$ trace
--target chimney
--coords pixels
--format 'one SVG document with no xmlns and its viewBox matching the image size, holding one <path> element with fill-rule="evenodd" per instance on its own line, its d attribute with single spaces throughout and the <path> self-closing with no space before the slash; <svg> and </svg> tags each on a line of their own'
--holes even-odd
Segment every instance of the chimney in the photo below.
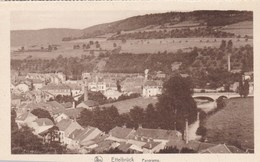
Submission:
<svg viewBox="0 0 260 162">
<path fill-rule="evenodd" d="M 185 143 L 188 144 L 189 139 L 188 135 L 189 137 L 188 132 L 189 134 L 188 129 L 188 119 L 186 119 L 185 122 Z"/>
<path fill-rule="evenodd" d="M 197 121 L 199 121 L 200 117 L 199 119 L 200 112 L 197 112 Z"/>
<path fill-rule="evenodd" d="M 126 124 L 125 124 L 121 127 L 126 128 Z"/>
<path fill-rule="evenodd" d="M 75 101 L 73 101 L 72 104 L 72 108 L 73 108 L 77 107 L 75 105 Z"/>
<path fill-rule="evenodd" d="M 142 124 L 138 124 L 138 128 L 142 128 Z"/>
<path fill-rule="evenodd" d="M 228 57 L 228 71 L 231 71 L 231 64 L 230 60 L 231 54 L 229 52 Z"/>
<path fill-rule="evenodd" d="M 152 144 L 150 142 L 149 146 L 150 150 L 152 148 Z"/>
<path fill-rule="evenodd" d="M 176 122 L 174 122 L 174 130 L 177 130 L 176 126 Z"/>
<path fill-rule="evenodd" d="M 96 78 L 96 83 L 98 83 L 98 76 L 96 74 L 95 80 Z"/>
<path fill-rule="evenodd" d="M 84 88 L 84 101 L 87 101 L 88 99 L 88 87 L 86 85 Z"/>
</svg>

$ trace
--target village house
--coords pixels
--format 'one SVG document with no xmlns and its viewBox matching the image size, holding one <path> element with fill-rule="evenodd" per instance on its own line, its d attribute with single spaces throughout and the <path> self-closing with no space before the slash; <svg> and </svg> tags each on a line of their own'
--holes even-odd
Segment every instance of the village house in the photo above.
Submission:
<svg viewBox="0 0 260 162">
<path fill-rule="evenodd" d="M 21 127 L 29 124 L 38 118 L 38 117 L 29 112 L 26 112 L 22 114 L 17 116 L 15 120 L 16 124 L 17 122 L 18 128 L 22 128 Z"/>
<path fill-rule="evenodd" d="M 91 100 L 88 99 L 88 87 L 84 87 L 84 99 L 81 103 L 76 106 L 76 108 L 83 108 L 91 110 L 99 105 L 99 103 L 95 101 Z"/>
<path fill-rule="evenodd" d="M 48 84 L 42 87 L 41 90 L 45 92 L 47 92 L 54 95 L 54 96 L 61 95 L 67 96 L 71 96 L 71 91 L 70 87 L 64 84 L 55 84 L 51 83 L 49 84 Z"/>
<path fill-rule="evenodd" d="M 143 84 L 145 80 L 146 79 L 142 76 L 137 76 L 139 77 L 131 78 L 127 78 L 121 82 L 121 89 L 123 92 L 131 94 L 132 93 L 137 93 L 142 94 L 142 90 Z"/>
<path fill-rule="evenodd" d="M 109 137 L 106 139 L 118 142 L 126 142 L 128 138 L 129 139 L 132 136 L 135 131 L 134 129 L 123 127 L 119 127 L 117 126 L 115 127 L 111 130 L 110 130 L 108 134 L 109 134 Z"/>
<path fill-rule="evenodd" d="M 122 93 L 117 90 L 111 89 L 107 89 L 104 93 L 103 95 L 108 99 L 117 99 L 124 93 Z"/>
<path fill-rule="evenodd" d="M 98 92 L 98 91 L 102 93 L 104 93 L 106 89 L 106 84 L 103 79 L 100 78 L 96 76 L 96 77 L 97 78 L 88 80 L 88 89 L 91 91 Z"/>
<path fill-rule="evenodd" d="M 27 83 L 22 82 L 18 84 L 17 84 L 14 89 L 19 92 L 24 93 L 30 90 L 31 89 L 31 85 Z"/>
<path fill-rule="evenodd" d="M 79 104 L 75 107 L 77 108 L 83 108 L 91 110 L 99 105 L 98 102 L 91 100 L 86 100 L 88 101 L 83 101 Z"/>
<path fill-rule="evenodd" d="M 57 72 L 59 73 L 28 73 L 26 76 L 27 79 L 39 79 L 43 81 L 56 84 L 60 84 L 65 82 L 66 80 L 66 76 L 61 72 Z"/>
<path fill-rule="evenodd" d="M 18 107 L 18 111 L 19 110 L 24 112 L 31 111 L 34 109 L 39 109 L 37 108 L 41 109 L 46 110 L 54 117 L 56 116 L 54 115 L 60 114 L 58 113 L 64 112 L 65 108 L 62 105 L 55 101 L 49 101 L 51 102 L 47 102 L 33 103 L 33 102 L 25 104 L 20 105 L 20 107 Z"/>
<path fill-rule="evenodd" d="M 42 88 L 45 84 L 45 82 L 39 79 L 32 79 L 31 82 L 33 86 L 33 87 L 34 90 L 38 90 Z"/>
<path fill-rule="evenodd" d="M 88 127 L 82 130 L 83 129 L 77 129 L 72 132 L 69 136 L 68 138 L 72 139 L 71 140 L 71 144 L 67 146 L 71 148 L 78 148 L 78 149 L 83 146 L 84 148 L 85 144 L 87 146 L 92 143 L 91 139 L 92 140 L 99 136 L 100 135 L 104 133 L 98 129 L 98 128 L 93 127 L 89 126 Z"/>
<path fill-rule="evenodd" d="M 142 96 L 145 97 L 152 97 L 162 94 L 162 87 L 163 89 L 162 84 L 163 84 L 162 81 L 159 81 L 149 80 L 145 82 L 143 87 Z"/>
<path fill-rule="evenodd" d="M 50 119 L 46 118 L 39 118 L 35 120 L 29 124 L 27 125 L 32 128 L 33 128 L 34 131 L 32 132 L 35 134 L 39 134 L 53 127 L 54 125 L 52 121 Z"/>
<path fill-rule="evenodd" d="M 80 85 L 73 83 L 67 83 L 64 85 L 66 85 L 70 88 L 72 97 L 74 97 L 78 95 L 82 95 L 83 93 L 81 85 Z"/>
<path fill-rule="evenodd" d="M 62 120 L 55 125 L 59 128 L 59 132 L 60 138 L 61 143 L 68 145 L 72 144 L 71 143 L 71 139 L 69 137 L 70 134 L 74 131 L 78 129 L 84 130 L 83 129 L 75 120 L 69 119 L 64 119 Z"/>
<path fill-rule="evenodd" d="M 13 94 L 11 94 L 11 107 L 19 107 L 21 104 L 21 100 L 23 100 L 23 97 L 19 95 Z"/>
</svg>

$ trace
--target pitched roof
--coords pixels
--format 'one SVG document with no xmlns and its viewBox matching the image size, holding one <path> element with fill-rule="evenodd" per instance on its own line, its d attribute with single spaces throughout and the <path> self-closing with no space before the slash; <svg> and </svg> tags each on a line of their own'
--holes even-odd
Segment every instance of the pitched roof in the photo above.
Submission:
<svg viewBox="0 0 260 162">
<path fill-rule="evenodd" d="M 132 144 L 123 142 L 121 143 L 120 144 L 117 148 L 122 151 L 125 152 L 127 152 L 130 148 Z"/>
<path fill-rule="evenodd" d="M 32 109 L 36 109 L 38 108 L 46 110 L 53 114 L 60 113 L 64 111 L 65 109 L 62 105 L 55 101 L 51 101 L 49 102 L 45 102 L 35 103 L 31 103 L 21 106 L 23 107 Z"/>
<path fill-rule="evenodd" d="M 81 102 L 90 107 L 97 106 L 99 105 L 99 103 L 95 101 L 91 100 L 89 100 Z"/>
<path fill-rule="evenodd" d="M 157 142 L 151 141 L 153 142 L 147 142 L 143 147 L 142 145 L 143 148 L 152 149 L 161 143 L 162 142 Z"/>
<path fill-rule="evenodd" d="M 45 82 L 40 79 L 33 79 L 30 81 L 34 84 L 40 83 L 44 83 Z"/>
<path fill-rule="evenodd" d="M 179 131 L 173 130 L 154 129 L 140 128 L 138 128 L 134 134 L 136 136 L 146 137 L 154 139 L 168 139 L 166 140 L 173 139 L 180 139 L 181 137 L 181 133 Z"/>
<path fill-rule="evenodd" d="M 228 149 L 233 153 L 246 153 L 244 151 L 234 146 L 227 145 Z"/>
<path fill-rule="evenodd" d="M 82 88 L 80 85 L 72 83 L 66 83 L 65 85 L 69 87 L 70 89 L 75 90 L 81 90 Z"/>
<path fill-rule="evenodd" d="M 25 120 L 29 117 L 38 117 L 29 112 L 26 112 L 16 117 L 16 120 L 24 121 Z"/>
<path fill-rule="evenodd" d="M 157 81 L 153 80 L 147 80 L 144 84 L 144 86 L 162 86 L 163 82 L 158 80 Z"/>
<path fill-rule="evenodd" d="M 207 148 L 207 149 L 199 151 L 202 153 L 232 153 L 225 144 L 219 144 L 217 145 L 216 145 L 212 147 Z"/>
<path fill-rule="evenodd" d="M 60 131 L 64 131 L 70 126 L 73 121 L 74 120 L 68 119 L 64 119 L 62 120 L 59 122 L 58 122 L 56 126 L 58 127 Z"/>
<path fill-rule="evenodd" d="M 39 118 L 33 121 L 36 122 L 39 126 L 50 125 L 54 125 L 52 121 L 50 119 L 46 118 Z"/>
<path fill-rule="evenodd" d="M 64 112 L 64 114 L 65 114 L 70 117 L 73 118 L 75 118 L 80 115 L 81 111 L 85 109 L 83 108 L 74 108 L 70 109 L 66 109 Z"/>
<path fill-rule="evenodd" d="M 70 87 L 64 84 L 57 84 L 51 83 L 49 84 L 48 84 L 42 87 L 41 90 L 61 90 L 70 89 Z"/>
<path fill-rule="evenodd" d="M 114 127 L 111 131 L 110 129 L 109 134 L 115 137 L 123 139 L 127 138 L 131 133 L 133 130 L 134 129 L 119 127 L 118 126 Z"/>
<path fill-rule="evenodd" d="M 62 106 L 66 108 L 70 108 L 74 105 L 70 102 L 65 102 L 67 103 L 61 103 Z"/>
</svg>

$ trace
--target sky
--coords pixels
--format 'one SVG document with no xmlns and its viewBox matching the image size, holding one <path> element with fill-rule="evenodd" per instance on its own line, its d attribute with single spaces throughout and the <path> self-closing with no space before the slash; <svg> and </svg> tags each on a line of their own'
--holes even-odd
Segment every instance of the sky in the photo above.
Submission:
<svg viewBox="0 0 260 162">
<path fill-rule="evenodd" d="M 98 24 L 111 22 L 123 19 L 134 16 L 155 13 L 157 13 L 153 11 L 136 10 L 134 11 L 78 11 L 41 11 L 15 11 L 11 13 L 11 30 L 34 30 L 48 28 L 64 28 L 81 29 Z"/>
</svg>

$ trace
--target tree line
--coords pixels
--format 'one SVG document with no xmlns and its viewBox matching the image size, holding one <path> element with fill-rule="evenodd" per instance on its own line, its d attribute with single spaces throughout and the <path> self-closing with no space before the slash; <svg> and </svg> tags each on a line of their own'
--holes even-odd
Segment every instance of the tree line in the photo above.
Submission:
<svg viewBox="0 0 260 162">
<path fill-rule="evenodd" d="M 110 38 L 108 39 L 113 40 L 132 39 L 155 39 L 174 38 L 199 38 L 203 37 L 212 38 L 233 38 L 237 36 L 233 33 L 231 33 L 215 29 L 211 27 L 204 28 L 198 27 L 200 28 L 191 29 L 188 27 L 186 28 L 179 29 L 165 30 L 161 30 L 147 31 L 137 32 L 125 33 L 113 36 Z"/>
</svg>

